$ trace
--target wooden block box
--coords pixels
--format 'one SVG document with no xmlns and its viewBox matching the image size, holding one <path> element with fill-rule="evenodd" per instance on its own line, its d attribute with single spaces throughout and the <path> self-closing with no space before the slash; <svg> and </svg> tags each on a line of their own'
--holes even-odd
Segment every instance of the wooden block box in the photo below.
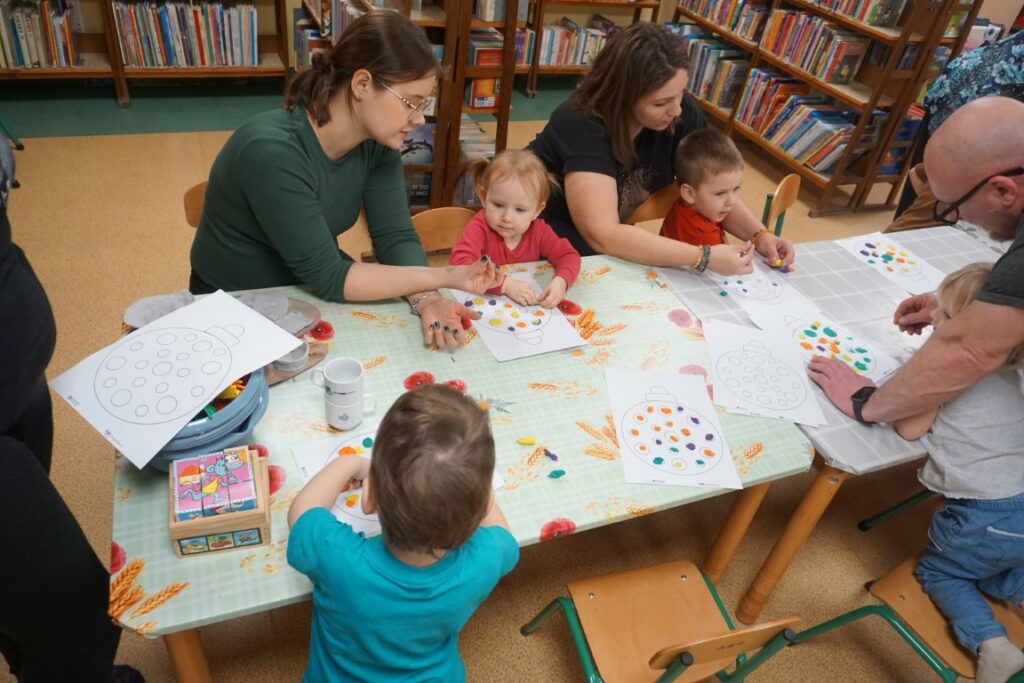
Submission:
<svg viewBox="0 0 1024 683">
<path fill-rule="evenodd" d="M 169 475 L 169 528 L 174 552 L 180 557 L 265 545 L 270 542 L 270 512 L 268 468 L 265 448 L 255 446 L 242 446 L 215 453 L 178 460 L 172 464 Z"/>
</svg>

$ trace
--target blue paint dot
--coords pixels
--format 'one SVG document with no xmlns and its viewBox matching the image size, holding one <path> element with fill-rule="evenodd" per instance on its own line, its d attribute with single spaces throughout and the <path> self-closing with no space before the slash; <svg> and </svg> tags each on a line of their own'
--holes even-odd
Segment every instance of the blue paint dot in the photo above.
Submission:
<svg viewBox="0 0 1024 683">
<path fill-rule="evenodd" d="M 686 444 L 686 448 L 689 450 L 695 450 L 695 445 L 691 443 L 687 443 L 689 444 Z"/>
<path fill-rule="evenodd" d="M 374 442 L 373 438 L 369 437 L 365 437 L 362 442 L 362 446 L 366 448 L 370 448 L 372 447 Z"/>
<path fill-rule="evenodd" d="M 488 303 L 489 305 L 494 306 L 496 305 L 496 300 L 492 299 L 488 301 Z"/>
</svg>

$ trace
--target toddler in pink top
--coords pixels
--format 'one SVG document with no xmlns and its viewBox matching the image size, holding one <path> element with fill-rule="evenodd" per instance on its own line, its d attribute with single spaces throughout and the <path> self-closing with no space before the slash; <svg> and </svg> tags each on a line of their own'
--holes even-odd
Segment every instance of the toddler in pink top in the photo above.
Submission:
<svg viewBox="0 0 1024 683">
<path fill-rule="evenodd" d="M 548 285 L 538 296 L 529 283 L 506 276 L 500 285 L 489 292 L 504 294 L 520 304 L 553 307 L 559 304 L 579 273 L 582 258 L 567 240 L 556 235 L 550 225 L 538 218 L 545 205 L 554 181 L 540 160 L 528 150 L 506 150 L 497 155 L 493 161 L 478 159 L 470 165 L 469 172 L 483 207 L 468 223 L 453 248 L 449 263 L 455 265 L 473 263 L 485 254 L 499 265 L 547 259 L 554 268 L 554 275 Z"/>
</svg>

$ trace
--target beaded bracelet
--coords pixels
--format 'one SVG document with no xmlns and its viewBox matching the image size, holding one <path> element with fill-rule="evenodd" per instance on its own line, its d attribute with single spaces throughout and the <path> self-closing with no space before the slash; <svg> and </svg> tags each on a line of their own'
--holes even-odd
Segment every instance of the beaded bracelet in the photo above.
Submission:
<svg viewBox="0 0 1024 683">
<path fill-rule="evenodd" d="M 707 268 L 709 263 L 711 251 L 709 245 L 700 245 L 701 252 L 696 262 L 691 267 L 692 272 L 703 273 Z"/>
<path fill-rule="evenodd" d="M 429 291 L 414 299 L 410 298 L 408 301 L 410 308 L 410 312 L 416 316 L 420 316 L 419 306 L 424 300 L 433 295 L 440 296 L 440 293 L 436 291 Z"/>
<path fill-rule="evenodd" d="M 772 232 L 765 228 L 761 228 L 750 240 L 750 242 L 755 245 L 760 237 L 763 235 Z"/>
</svg>

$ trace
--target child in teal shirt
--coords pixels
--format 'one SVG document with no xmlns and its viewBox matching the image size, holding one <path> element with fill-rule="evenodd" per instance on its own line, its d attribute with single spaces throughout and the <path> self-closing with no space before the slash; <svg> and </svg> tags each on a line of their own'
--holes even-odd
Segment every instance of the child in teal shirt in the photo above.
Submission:
<svg viewBox="0 0 1024 683">
<path fill-rule="evenodd" d="M 381 421 L 371 460 L 347 455 L 332 461 L 299 492 L 289 509 L 288 563 L 309 577 L 314 585 L 310 656 L 303 681 L 462 681 L 467 676 L 457 648 L 458 633 L 499 580 L 515 566 L 520 552 L 493 495 L 494 446 L 487 415 L 461 393 L 443 386 L 425 385 L 400 397 Z M 368 539 L 337 519 L 328 511 L 342 488 L 348 483 L 363 484 L 363 512 L 379 514 L 383 534 Z"/>
</svg>

